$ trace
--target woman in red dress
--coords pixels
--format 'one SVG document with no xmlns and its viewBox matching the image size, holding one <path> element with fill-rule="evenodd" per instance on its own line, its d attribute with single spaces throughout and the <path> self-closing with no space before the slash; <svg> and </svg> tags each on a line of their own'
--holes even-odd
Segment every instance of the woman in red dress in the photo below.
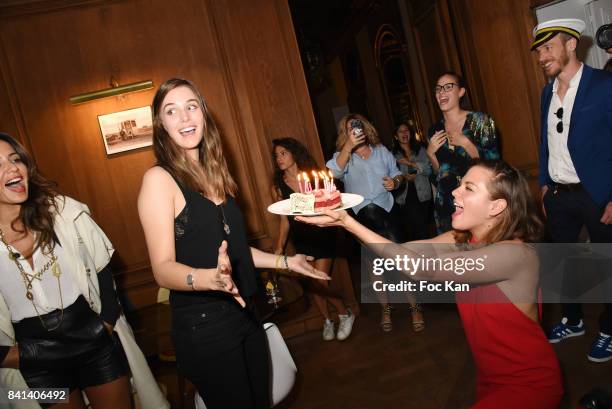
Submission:
<svg viewBox="0 0 612 409">
<path fill-rule="evenodd" d="M 455 209 L 452 219 L 453 230 L 430 240 L 395 244 L 362 226 L 344 211 L 328 211 L 325 216 L 296 219 L 321 226 L 342 226 L 381 256 L 390 259 L 406 256 L 410 258 L 442 259 L 445 263 L 427 263 L 428 270 L 422 268 L 405 272 L 415 279 L 470 285 L 468 291 L 457 292 L 456 299 L 464 328 L 477 367 L 476 400 L 472 409 L 515 409 L 553 409 L 557 407 L 563 394 L 562 382 L 558 360 L 539 324 L 540 308 L 538 293 L 538 255 L 529 243 L 539 240 L 542 226 L 527 184 L 518 171 L 502 161 L 481 161 L 472 166 L 453 193 Z M 456 266 L 477 266 L 468 270 L 447 270 L 448 259 Z"/>
</svg>

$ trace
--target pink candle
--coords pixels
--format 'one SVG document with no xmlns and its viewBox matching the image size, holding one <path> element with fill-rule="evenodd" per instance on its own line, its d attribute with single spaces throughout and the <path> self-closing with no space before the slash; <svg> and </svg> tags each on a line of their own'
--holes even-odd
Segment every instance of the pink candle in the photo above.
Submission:
<svg viewBox="0 0 612 409">
<path fill-rule="evenodd" d="M 307 174 L 304 171 L 303 175 L 304 183 L 304 193 L 306 193 L 307 194 L 312 192 L 312 188 Z"/>
<path fill-rule="evenodd" d="M 319 178 L 317 173 L 314 169 L 312 172 L 314 179 L 314 189 L 317 190 L 319 189 Z"/>
<path fill-rule="evenodd" d="M 329 173 L 330 181 L 331 185 L 330 190 L 332 192 L 336 190 L 336 187 L 334 182 L 334 178 L 332 173 L 330 169 Z"/>
<path fill-rule="evenodd" d="M 324 172 L 323 173 L 322 171 L 318 173 L 320 174 L 322 181 L 323 179 L 324 190 L 327 192 L 329 192 L 329 184 L 328 179 Z"/>
<path fill-rule="evenodd" d="M 302 185 L 301 176 L 298 172 L 297 179 L 299 190 L 299 192 L 303 194 L 304 192 L 303 186 Z"/>
</svg>

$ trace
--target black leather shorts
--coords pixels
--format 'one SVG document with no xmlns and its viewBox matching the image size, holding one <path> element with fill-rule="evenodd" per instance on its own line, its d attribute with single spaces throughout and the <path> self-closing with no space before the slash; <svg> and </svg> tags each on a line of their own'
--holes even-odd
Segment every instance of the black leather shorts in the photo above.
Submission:
<svg viewBox="0 0 612 409">
<path fill-rule="evenodd" d="M 41 316 L 47 328 L 53 328 L 61 321 L 59 328 L 48 332 L 42 325 L 38 317 L 31 317 L 14 324 L 15 334 L 18 345 L 21 373 L 30 388 L 60 388 L 79 389 L 105 384 L 124 376 L 128 371 L 127 361 L 119 341 L 108 333 L 100 317 L 91 309 L 83 296 L 79 296 L 75 302 L 63 310 L 63 319 L 61 309 Z"/>
</svg>

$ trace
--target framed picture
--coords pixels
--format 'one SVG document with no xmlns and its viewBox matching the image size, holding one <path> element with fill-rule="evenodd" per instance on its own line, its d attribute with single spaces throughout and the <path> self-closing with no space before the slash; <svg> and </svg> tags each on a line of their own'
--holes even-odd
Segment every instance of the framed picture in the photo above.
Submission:
<svg viewBox="0 0 612 409">
<path fill-rule="evenodd" d="M 153 133 L 151 108 L 148 105 L 144 107 L 136 108 L 98 116 L 98 120 L 106 151 L 108 155 L 119 153 L 152 145 L 152 135 Z"/>
</svg>

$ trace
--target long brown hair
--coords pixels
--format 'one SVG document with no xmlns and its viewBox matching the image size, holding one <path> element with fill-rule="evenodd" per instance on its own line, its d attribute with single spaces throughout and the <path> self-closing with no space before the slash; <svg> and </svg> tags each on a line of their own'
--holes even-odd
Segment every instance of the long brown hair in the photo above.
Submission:
<svg viewBox="0 0 612 409">
<path fill-rule="evenodd" d="M 478 238 L 482 243 L 493 243 L 501 241 L 517 239 L 527 242 L 537 242 L 543 236 L 543 223 L 539 215 L 538 210 L 526 180 L 518 170 L 501 160 L 478 160 L 474 161 L 473 166 L 478 166 L 490 171 L 493 175 L 487 184 L 487 188 L 491 200 L 504 199 L 507 203 L 507 207 L 499 216 L 499 221 L 488 233 L 486 237 Z M 454 231 L 455 240 L 459 243 L 469 242 L 472 237 L 470 232 L 460 231 Z"/>
<path fill-rule="evenodd" d="M 273 146 L 272 151 L 274 173 L 273 177 L 274 185 L 279 190 L 283 179 L 284 171 L 280 170 L 275 159 L 275 151 L 278 146 L 282 147 L 291 153 L 298 169 L 304 171 L 309 171 L 316 168 L 316 164 L 315 161 L 306 148 L 301 142 L 291 137 L 286 137 L 282 138 L 277 138 L 272 141 Z"/>
<path fill-rule="evenodd" d="M 40 247 L 45 251 L 53 247 L 55 234 L 54 235 L 53 213 L 57 205 L 56 198 L 58 194 L 56 190 L 56 183 L 47 179 L 40 174 L 32 158 L 26 150 L 16 139 L 9 135 L 4 133 L 0 133 L 0 140 L 9 144 L 15 151 L 27 169 L 28 185 L 28 196 L 25 202 L 21 204 L 20 212 L 17 218 L 11 222 L 11 228 L 16 231 L 24 233 L 30 231 L 37 233 L 35 236 L 36 241 L 33 251 Z M 24 231 L 19 229 L 18 224 L 23 224 Z"/>
<path fill-rule="evenodd" d="M 222 144 L 219 131 L 202 95 L 191 81 L 180 78 L 171 78 L 163 83 L 156 92 L 153 101 L 153 146 L 158 165 L 169 171 L 172 175 L 191 189 L 200 192 L 205 195 L 212 195 L 225 200 L 227 195 L 236 196 L 237 186 L 228 169 L 226 160 L 223 154 Z M 162 103 L 166 95 L 172 90 L 183 86 L 189 88 L 196 96 L 204 117 L 204 129 L 202 139 L 198 148 L 199 166 L 193 166 L 183 149 L 176 144 L 163 126 L 161 116 Z"/>
<path fill-rule="evenodd" d="M 347 124 L 352 120 L 360 120 L 363 124 L 364 132 L 366 139 L 366 143 L 373 145 L 379 145 L 381 142 L 378 133 L 375 128 L 366 118 L 359 114 L 348 114 L 339 121 L 337 127 L 338 134 L 336 142 L 336 149 L 338 152 L 342 150 L 349 137 L 347 129 Z"/>
</svg>

